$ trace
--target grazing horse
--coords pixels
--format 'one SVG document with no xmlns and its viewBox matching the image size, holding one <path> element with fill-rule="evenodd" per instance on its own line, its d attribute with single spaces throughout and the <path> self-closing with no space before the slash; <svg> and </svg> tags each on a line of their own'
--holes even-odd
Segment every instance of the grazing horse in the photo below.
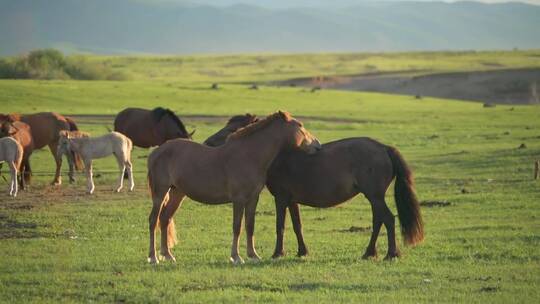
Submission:
<svg viewBox="0 0 540 304">
<path fill-rule="evenodd" d="M 87 190 L 88 194 L 93 194 L 95 187 L 92 174 L 92 160 L 98 158 L 102 158 L 113 154 L 116 158 L 120 171 L 120 175 L 117 187 L 115 192 L 120 192 L 123 186 L 123 177 L 126 170 L 129 180 L 130 186 L 129 191 L 133 191 L 134 185 L 132 170 L 131 156 L 132 144 L 131 140 L 123 134 L 116 132 L 111 132 L 103 136 L 92 138 L 86 133 L 75 131 L 61 131 L 58 146 L 59 158 L 64 154 L 68 154 L 74 152 L 80 155 L 86 168 L 87 182 Z"/>
<path fill-rule="evenodd" d="M 194 132 L 188 133 L 184 125 L 176 115 L 170 110 L 159 107 L 151 110 L 136 108 L 128 108 L 121 111 L 116 117 L 114 123 L 114 131 L 119 132 L 130 138 L 135 146 L 146 148 L 154 146 L 158 146 L 171 139 L 182 138 L 191 139 Z"/>
<path fill-rule="evenodd" d="M 149 217 L 150 246 L 148 260 L 152 263 L 158 263 L 155 248 L 155 230 L 159 221 L 161 228 L 161 255 L 167 260 L 176 261 L 170 250 L 176 241 L 173 216 L 185 196 L 202 203 L 214 205 L 233 202 L 233 236 L 230 261 L 236 264 L 244 263 L 238 252 L 242 221 L 245 214 L 247 237 L 247 255 L 254 260 L 260 260 L 254 246 L 254 236 L 255 214 L 258 198 L 266 182 L 266 171 L 279 152 L 288 149 L 301 149 L 311 154 L 320 148 L 318 140 L 305 130 L 300 122 L 291 117 L 288 113 L 279 111 L 230 135 L 224 145 L 214 148 L 187 140 L 179 139 L 169 141 L 154 150 L 148 158 L 148 180 L 153 202 L 153 207 Z"/>
<path fill-rule="evenodd" d="M 34 149 L 40 149 L 48 145 L 55 159 L 56 165 L 56 169 L 54 178 L 51 184 L 56 185 L 61 185 L 61 174 L 62 158 L 58 156 L 57 149 L 59 136 L 59 132 L 63 130 L 70 131 L 75 131 L 77 128 L 74 122 L 71 119 L 71 122 L 63 116 L 59 114 L 51 112 L 42 112 L 38 113 L 25 115 L 12 114 L 6 115 L 0 114 L 0 122 L 7 121 L 15 122 L 16 121 L 21 121 L 29 125 L 31 129 L 31 133 L 34 143 Z M 68 160 L 71 156 L 75 161 L 69 161 L 69 174 L 70 182 L 74 181 L 73 163 L 78 171 L 82 169 L 82 163 L 78 155 L 68 155 Z M 30 167 L 26 170 L 30 172 Z"/>
<path fill-rule="evenodd" d="M 370 202 L 372 209 L 373 222 L 371 240 L 362 258 L 368 258 L 377 256 L 376 242 L 382 224 L 386 226 L 388 239 L 388 251 L 386 258 L 391 259 L 400 255 L 396 242 L 394 218 L 385 201 L 385 194 L 391 182 L 395 177 L 395 199 L 404 240 L 406 244 L 415 245 L 424 239 L 422 218 L 415 192 L 413 175 L 404 159 L 398 150 L 369 138 L 348 138 L 324 144 L 320 152 L 314 155 L 309 155 L 300 151 L 283 151 L 274 161 L 268 172 L 267 187 L 275 198 L 276 208 L 276 227 L 277 239 L 273 257 L 276 258 L 284 255 L 283 240 L 286 211 L 289 209 L 298 243 L 298 256 L 308 255 L 308 251 L 304 241 L 298 204 L 321 208 L 336 206 L 354 197 L 359 193 L 363 193 Z M 226 134 L 223 130 L 235 131 L 226 127 L 217 133 L 222 140 Z M 214 145 L 220 145 L 225 142 L 212 136 Z"/>
<path fill-rule="evenodd" d="M 23 122 L 19 121 L 12 122 L 6 121 L 0 124 L 0 137 L 12 136 L 23 148 L 23 155 L 22 162 L 19 168 L 18 168 L 21 175 L 20 178 L 20 188 L 25 189 L 27 183 L 29 183 L 31 178 L 31 171 L 29 159 L 34 149 L 34 144 L 33 139 L 31 134 L 31 130 L 29 125 Z"/>
<path fill-rule="evenodd" d="M 16 197 L 18 191 L 17 186 L 17 173 L 22 161 L 23 155 L 23 148 L 14 138 L 10 137 L 0 138 L 0 164 L 4 161 L 8 163 L 10 170 L 11 177 L 11 181 L 9 191 L 10 196 Z"/>
</svg>

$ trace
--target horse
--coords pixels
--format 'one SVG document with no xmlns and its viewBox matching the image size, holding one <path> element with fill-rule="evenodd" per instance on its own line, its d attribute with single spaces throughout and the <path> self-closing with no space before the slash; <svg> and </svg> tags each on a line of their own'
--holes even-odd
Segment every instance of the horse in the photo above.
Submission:
<svg viewBox="0 0 540 304">
<path fill-rule="evenodd" d="M 39 113 L 25 115 L 11 114 L 0 114 L 0 122 L 7 121 L 13 122 L 17 121 L 21 121 L 29 125 L 31 130 L 31 134 L 34 142 L 34 149 L 40 149 L 47 145 L 55 159 L 56 165 L 55 175 L 51 184 L 56 185 L 61 185 L 61 174 L 62 158 L 58 156 L 57 149 L 59 136 L 59 132 L 63 130 L 70 131 L 76 131 L 77 127 L 74 121 L 56 113 L 52 112 L 43 112 Z M 74 182 L 74 165 L 76 170 L 81 170 L 83 166 L 79 156 L 75 154 L 76 155 L 68 155 L 68 159 L 73 157 L 73 161 L 68 161 L 70 167 L 69 170 L 69 176 L 70 182 Z M 31 172 L 29 167 L 26 171 Z"/>
<path fill-rule="evenodd" d="M 237 115 L 230 118 L 227 123 L 225 127 L 204 141 L 203 145 L 204 144 L 208 146 L 217 146 L 221 145 L 225 143 L 226 139 L 229 135 L 237 130 L 250 124 L 258 121 L 258 118 L 254 115 L 247 113 L 243 115 Z"/>
<path fill-rule="evenodd" d="M 298 204 L 321 208 L 333 207 L 349 200 L 361 192 L 369 200 L 372 210 L 372 232 L 370 240 L 363 257 L 365 259 L 377 257 L 376 242 L 383 222 L 387 230 L 388 250 L 385 260 L 401 256 L 395 240 L 395 220 L 385 201 L 385 194 L 391 182 L 395 177 L 395 200 L 403 238 L 407 245 L 416 245 L 424 239 L 423 223 L 419 206 L 414 187 L 414 179 L 411 171 L 403 157 L 396 148 L 382 144 L 372 139 L 365 138 L 348 138 L 323 144 L 321 151 L 314 155 L 309 155 L 300 151 L 284 151 L 277 156 L 269 169 L 266 186 L 275 198 L 276 212 L 276 232 L 277 238 L 273 258 L 278 258 L 284 255 L 283 241 L 286 211 L 289 210 L 298 243 L 298 256 L 304 256 L 309 253 L 303 237 L 302 226 Z M 218 146 L 223 144 L 228 132 L 234 132 L 234 128 L 227 126 L 215 134 L 220 134 L 219 138 L 213 136 L 212 144 Z"/>
<path fill-rule="evenodd" d="M 57 150 L 60 158 L 64 154 L 68 154 L 72 151 L 80 155 L 86 168 L 87 184 L 87 194 L 93 194 L 95 187 L 92 172 L 92 159 L 101 158 L 114 154 L 116 158 L 120 171 L 120 175 L 117 187 L 115 192 L 120 192 L 123 186 L 123 180 L 124 172 L 127 171 L 130 185 L 129 191 L 133 191 L 134 187 L 134 182 L 132 172 L 131 153 L 133 145 L 130 139 L 121 133 L 115 132 L 111 132 L 103 136 L 92 138 L 86 133 L 75 131 L 60 131 L 60 137 Z"/>
<path fill-rule="evenodd" d="M 12 122 L 6 121 L 0 124 L 0 137 L 12 136 L 23 148 L 23 155 L 22 162 L 19 168 L 18 168 L 21 175 L 19 183 L 21 189 L 25 189 L 26 185 L 30 182 L 31 176 L 31 171 L 29 159 L 34 149 L 34 144 L 33 139 L 31 134 L 31 130 L 29 125 L 23 122 L 19 121 Z"/>
<path fill-rule="evenodd" d="M 266 182 L 266 172 L 273 160 L 284 149 L 301 149 L 307 153 L 315 153 L 320 147 L 319 141 L 305 129 L 301 123 L 286 112 L 279 111 L 259 121 L 237 131 L 229 136 L 225 144 L 219 147 L 211 147 L 183 139 L 170 140 L 154 150 L 148 157 L 148 181 L 153 204 L 149 217 L 150 244 L 148 262 L 157 264 L 155 245 L 155 230 L 159 220 L 161 232 L 161 254 L 165 260 L 176 261 L 170 250 L 176 242 L 174 222 L 172 217 L 186 196 L 200 203 L 214 205 L 233 202 L 233 236 L 230 260 L 233 264 L 241 264 L 245 261 L 240 256 L 238 250 L 242 221 L 245 214 L 247 237 L 247 256 L 254 260 L 261 260 L 254 247 L 254 238 L 255 214 L 258 198 Z"/>
<path fill-rule="evenodd" d="M 122 133 L 132 140 L 133 144 L 138 147 L 146 148 L 154 146 L 158 146 L 171 139 L 182 138 L 191 139 L 195 131 L 188 133 L 184 125 L 178 117 L 171 110 L 158 107 L 152 110 L 136 108 L 127 108 L 118 113 L 114 122 L 114 131 Z"/>
<path fill-rule="evenodd" d="M 10 137 L 0 138 L 0 164 L 5 161 L 8 163 L 10 170 L 11 177 L 11 181 L 9 189 L 9 195 L 15 197 L 16 197 L 18 191 L 17 182 L 17 178 L 18 168 L 20 168 L 23 156 L 23 148 L 14 138 Z"/>
</svg>

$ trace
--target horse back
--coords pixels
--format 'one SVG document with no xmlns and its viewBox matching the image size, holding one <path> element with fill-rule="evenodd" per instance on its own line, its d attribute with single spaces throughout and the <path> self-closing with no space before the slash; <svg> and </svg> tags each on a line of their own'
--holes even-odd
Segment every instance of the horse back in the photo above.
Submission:
<svg viewBox="0 0 540 304">
<path fill-rule="evenodd" d="M 127 108 L 118 113 L 114 122 L 114 131 L 121 133 L 129 138 L 135 146 L 146 148 L 153 146 L 158 145 L 155 138 L 154 133 L 155 123 L 152 117 L 152 114 L 150 110 L 135 108 Z"/>
<path fill-rule="evenodd" d="M 70 130 L 69 124 L 64 116 L 53 112 L 41 112 L 22 116 L 20 120 L 29 125 L 34 146 L 35 149 L 39 149 L 50 144 L 56 144 L 58 140 L 60 130 Z"/>
</svg>

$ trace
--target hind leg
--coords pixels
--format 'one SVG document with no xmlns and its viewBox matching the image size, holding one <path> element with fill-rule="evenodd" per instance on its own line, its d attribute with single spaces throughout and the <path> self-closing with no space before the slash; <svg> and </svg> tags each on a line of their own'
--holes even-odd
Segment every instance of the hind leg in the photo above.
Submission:
<svg viewBox="0 0 540 304">
<path fill-rule="evenodd" d="M 120 173 L 117 184 L 116 192 L 120 192 L 123 187 L 123 178 L 126 167 L 124 161 L 119 157 L 117 157 L 117 160 Z"/>
<path fill-rule="evenodd" d="M 170 250 L 174 246 L 176 242 L 176 234 L 173 216 L 174 214 L 181 204 L 185 195 L 178 189 L 172 186 L 169 192 L 169 199 L 162 208 L 160 213 L 159 218 L 161 229 L 161 254 L 165 260 L 176 261 Z"/>
<path fill-rule="evenodd" d="M 365 252 L 362 258 L 365 259 L 373 258 L 377 257 L 377 253 L 376 246 L 377 239 L 380 232 L 380 229 L 383 223 L 383 214 L 382 207 L 378 201 L 373 199 L 369 199 L 371 204 L 372 214 L 372 232 L 370 240 Z"/>
<path fill-rule="evenodd" d="M 125 170 L 128 175 L 129 183 L 129 191 L 133 191 L 134 189 L 134 181 L 132 169 L 132 164 L 129 160 L 125 162 L 126 168 L 126 170 Z"/>
<path fill-rule="evenodd" d="M 153 193 L 152 194 L 153 207 L 149 215 L 149 226 L 150 244 L 149 249 L 148 262 L 152 264 L 158 264 L 159 262 L 156 254 L 155 245 L 155 230 L 157 226 L 160 213 L 163 205 L 168 201 L 169 197 L 168 191 L 166 190 L 158 190 Z"/>
<path fill-rule="evenodd" d="M 10 162 L 7 164 L 9 164 L 11 179 L 10 190 L 9 195 L 15 197 L 17 196 L 18 189 L 17 184 L 17 168 L 14 162 Z"/>
<path fill-rule="evenodd" d="M 56 167 L 55 175 L 53 181 L 50 183 L 53 185 L 61 185 L 61 175 L 60 177 L 62 162 L 62 156 L 57 154 L 57 142 L 49 144 L 49 146 L 50 150 L 53 155 L 54 159 L 55 159 Z"/>
<path fill-rule="evenodd" d="M 289 206 L 290 214 L 293 225 L 293 228 L 297 238 L 298 244 L 298 250 L 297 255 L 298 257 L 307 256 L 308 254 L 308 250 L 305 244 L 303 236 L 302 226 L 300 214 L 299 205 L 296 203 L 291 203 Z"/>
<path fill-rule="evenodd" d="M 400 256 L 399 250 L 397 246 L 395 235 L 395 218 L 394 216 L 388 207 L 384 198 L 384 197 L 369 198 L 372 205 L 372 210 L 374 210 L 374 230 L 380 230 L 381 223 L 383 223 L 387 231 L 388 243 L 388 251 L 385 260 L 393 259 Z M 375 219 L 379 219 L 379 222 L 375 223 Z M 376 241 L 376 235 L 375 239 L 373 243 L 377 242 Z M 371 248 L 368 246 L 368 250 Z M 373 244 L 373 248 L 375 247 Z M 371 240 L 370 243 L 371 246 Z"/>
<path fill-rule="evenodd" d="M 93 180 L 92 160 L 85 160 L 85 164 L 87 180 L 87 192 L 88 194 L 92 194 L 94 192 L 95 186 Z"/>
</svg>

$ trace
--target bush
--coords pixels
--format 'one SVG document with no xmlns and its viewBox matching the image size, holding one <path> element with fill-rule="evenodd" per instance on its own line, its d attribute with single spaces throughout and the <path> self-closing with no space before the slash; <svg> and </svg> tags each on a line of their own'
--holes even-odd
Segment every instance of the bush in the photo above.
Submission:
<svg viewBox="0 0 540 304">
<path fill-rule="evenodd" d="M 65 57 L 60 51 L 53 49 L 44 49 L 42 50 L 35 50 L 26 55 L 11 59 L 0 59 L 0 78 L 9 79 L 66 79 L 89 80 L 125 80 L 129 78 L 125 73 L 113 71 L 107 64 L 90 62 L 85 58 L 81 56 L 73 57 Z"/>
</svg>

